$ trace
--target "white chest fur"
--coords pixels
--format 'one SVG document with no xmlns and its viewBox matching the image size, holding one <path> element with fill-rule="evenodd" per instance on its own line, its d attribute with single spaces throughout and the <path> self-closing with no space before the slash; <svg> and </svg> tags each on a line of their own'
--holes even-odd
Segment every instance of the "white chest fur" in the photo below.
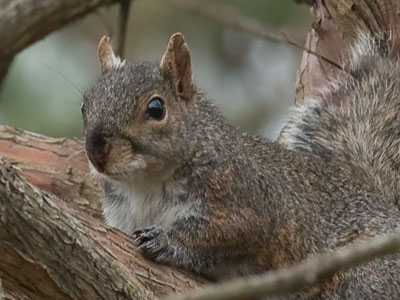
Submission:
<svg viewBox="0 0 400 300">
<path fill-rule="evenodd" d="M 166 229 L 179 217 L 185 213 L 185 191 L 183 182 L 172 181 L 172 182 L 155 185 L 138 185 L 113 182 L 111 188 L 107 189 L 102 201 L 103 207 L 103 213 L 106 220 L 107 224 L 120 230 L 128 234 L 132 234 L 134 230 L 144 228 L 153 225 L 159 225 Z"/>
</svg>

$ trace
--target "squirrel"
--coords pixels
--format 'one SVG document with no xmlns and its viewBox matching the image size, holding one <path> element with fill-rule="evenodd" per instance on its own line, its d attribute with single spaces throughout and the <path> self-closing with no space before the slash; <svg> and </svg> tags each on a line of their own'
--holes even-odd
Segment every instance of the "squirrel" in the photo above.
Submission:
<svg viewBox="0 0 400 300">
<path fill-rule="evenodd" d="M 400 227 L 400 212 L 390 191 L 395 186 L 397 153 L 397 120 L 388 111 L 397 105 L 399 81 L 395 60 L 378 52 L 360 57 L 351 68 L 352 81 L 334 89 L 324 103 L 300 107 L 293 115 L 277 142 L 241 133 L 226 122 L 218 110 L 196 86 L 193 80 L 190 52 L 182 34 L 172 34 L 161 61 L 150 63 L 126 63 L 114 54 L 109 37 L 103 37 L 99 43 L 98 56 L 102 73 L 97 82 L 85 92 L 81 108 L 87 153 L 93 174 L 98 178 L 103 189 L 102 205 L 106 222 L 134 238 L 144 256 L 157 262 L 184 269 L 214 280 L 222 280 L 280 269 L 295 264 L 313 255 L 330 251 L 368 240 L 376 235 L 393 232 Z M 400 299 L 400 254 L 374 260 L 336 274 L 319 284 L 281 299 Z M 386 121 L 366 119 L 373 113 Z M 375 137 L 382 140 L 371 149 Z M 393 168 L 393 178 L 389 178 L 389 167 Z M 372 122 L 363 130 L 365 122 Z M 393 147 L 381 148 L 381 144 Z"/>
</svg>

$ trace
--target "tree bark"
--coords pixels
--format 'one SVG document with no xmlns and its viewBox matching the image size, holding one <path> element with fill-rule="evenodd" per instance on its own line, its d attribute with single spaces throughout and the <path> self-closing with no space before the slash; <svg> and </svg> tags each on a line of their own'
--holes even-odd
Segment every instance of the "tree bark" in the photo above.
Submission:
<svg viewBox="0 0 400 300">
<path fill-rule="evenodd" d="M 99 192 L 95 184 L 88 174 L 88 166 L 81 141 L 70 139 L 54 139 L 4 126 L 0 126 L 0 169 L 0 277 L 5 294 L 12 299 L 145 299 L 157 297 L 170 293 L 184 291 L 198 286 L 204 281 L 184 273 L 155 264 L 143 259 L 137 251 L 130 237 L 108 227 L 102 222 L 98 198 Z"/>
<path fill-rule="evenodd" d="M 33 0 L 20 0 L 16 1 L 10 0 L 0 0 L 0 39 L 1 43 L 0 52 L 0 86 L 14 55 L 34 42 L 42 38 L 51 32 L 54 31 L 103 5 L 110 5 L 119 1 L 117 0 L 66 0 L 62 1 L 44 0 L 39 1 Z"/>
<path fill-rule="evenodd" d="M 296 104 L 301 104 L 304 98 L 308 98 L 321 99 L 321 89 L 334 78 L 338 76 L 347 76 L 346 69 L 349 63 L 350 53 L 350 47 L 354 43 L 358 31 L 365 32 L 377 37 L 388 49 L 392 49 L 394 54 L 398 53 L 400 44 L 399 33 L 400 20 L 398 16 L 400 5 L 400 0 L 387 0 L 383 1 L 369 0 L 314 0 L 310 1 L 296 0 L 298 2 L 303 2 L 311 5 L 311 11 L 315 19 L 311 29 L 307 37 L 306 48 L 319 55 L 317 56 L 304 50 L 297 81 L 295 98 Z M 321 59 L 322 56 L 328 60 Z"/>
</svg>

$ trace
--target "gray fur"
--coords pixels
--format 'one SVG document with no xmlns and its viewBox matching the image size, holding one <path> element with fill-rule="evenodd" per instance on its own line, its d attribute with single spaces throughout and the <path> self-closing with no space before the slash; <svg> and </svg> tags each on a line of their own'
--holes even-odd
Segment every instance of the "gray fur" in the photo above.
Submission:
<svg viewBox="0 0 400 300">
<path fill-rule="evenodd" d="M 359 176 L 350 176 L 341 160 L 331 159 L 323 160 L 313 156 L 314 140 L 301 132 L 305 129 L 295 124 L 318 124 L 320 106 L 313 104 L 314 109 L 300 108 L 287 127 L 284 147 L 265 139 L 240 133 L 228 124 L 213 105 L 198 91 L 189 98 L 182 98 L 190 94 L 194 84 L 180 81 L 190 78 L 186 65 L 173 60 L 189 57 L 185 55 L 167 55 L 172 59 L 163 68 L 153 63 L 129 64 L 105 72 L 84 97 L 83 114 L 88 153 L 93 150 L 93 136 L 102 135 L 112 146 L 107 162 L 99 175 L 105 191 L 103 204 L 107 222 L 134 236 L 143 254 L 153 260 L 185 269 L 218 280 L 279 269 L 296 263 L 310 256 L 364 241 L 377 235 L 395 231 L 400 226 L 400 212 L 374 185 Z M 400 255 L 375 260 L 356 268 L 336 274 L 322 283 L 293 296 L 286 296 L 281 299 L 400 299 Z M 167 109 L 167 116 L 162 122 L 148 119 L 143 115 L 148 99 L 154 94 L 163 96 Z M 171 45 L 167 51 L 188 51 L 186 47 Z M 306 155 L 285 148 L 306 152 Z M 343 147 L 338 143 L 332 147 Z"/>
</svg>

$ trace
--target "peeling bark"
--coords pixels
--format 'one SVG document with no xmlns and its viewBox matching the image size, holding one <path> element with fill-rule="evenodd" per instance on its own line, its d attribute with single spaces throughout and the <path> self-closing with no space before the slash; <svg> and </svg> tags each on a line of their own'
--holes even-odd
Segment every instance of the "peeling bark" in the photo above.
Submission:
<svg viewBox="0 0 400 300">
<path fill-rule="evenodd" d="M 0 278 L 6 294 L 17 299 L 144 299 L 158 297 L 173 292 L 185 291 L 201 284 L 199 279 L 175 270 L 144 260 L 137 252 L 131 238 L 116 230 L 107 227 L 99 216 L 98 191 L 94 182 L 87 176 L 88 168 L 82 145 L 79 141 L 67 139 L 54 139 L 4 126 L 0 126 L 0 167 Z"/>
</svg>

